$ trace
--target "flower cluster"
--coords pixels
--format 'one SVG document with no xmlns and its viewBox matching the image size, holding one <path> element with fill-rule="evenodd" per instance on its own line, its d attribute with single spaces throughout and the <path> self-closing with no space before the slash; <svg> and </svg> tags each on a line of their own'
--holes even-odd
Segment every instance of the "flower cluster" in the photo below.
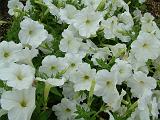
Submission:
<svg viewBox="0 0 160 120">
<path fill-rule="evenodd" d="M 157 120 L 159 115 L 160 103 L 160 31 L 152 15 L 147 12 L 142 14 L 139 8 L 145 0 L 139 0 L 138 6 L 132 8 L 123 0 L 54 0 L 27 0 L 25 5 L 18 0 L 9 0 L 8 5 L 9 10 L 8 12 L 15 20 L 20 19 L 17 23 L 19 24 L 19 29 L 17 29 L 17 40 L 8 40 L 7 36 L 5 41 L 0 42 L 0 82 L 2 86 L 0 102 L 3 113 L 8 113 L 8 120 L 23 120 L 38 119 L 35 114 L 38 114 L 45 119 L 72 120 L 94 120 L 99 119 L 122 120 Z"/>
</svg>

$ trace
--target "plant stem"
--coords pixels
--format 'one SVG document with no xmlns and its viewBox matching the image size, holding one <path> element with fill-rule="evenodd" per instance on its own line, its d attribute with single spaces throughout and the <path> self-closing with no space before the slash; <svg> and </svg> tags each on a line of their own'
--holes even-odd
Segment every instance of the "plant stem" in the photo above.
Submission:
<svg viewBox="0 0 160 120">
<path fill-rule="evenodd" d="M 89 95 L 87 103 L 87 104 L 90 108 L 91 105 L 94 92 L 95 84 L 95 80 L 93 80 L 91 84 L 90 91 L 89 90 Z"/>
<path fill-rule="evenodd" d="M 99 113 L 104 111 L 106 107 L 104 104 L 103 104 L 98 112 L 95 113 L 92 118 L 96 117 Z"/>
<path fill-rule="evenodd" d="M 52 86 L 53 85 L 51 85 L 47 83 L 45 83 L 44 94 L 44 107 L 46 110 L 47 106 L 48 98 L 49 92 Z"/>
<path fill-rule="evenodd" d="M 41 5 L 45 7 L 46 7 L 46 5 L 40 1 L 35 0 L 34 2 L 39 5 Z"/>
<path fill-rule="evenodd" d="M 127 118 L 127 116 L 133 112 L 136 108 L 138 105 L 138 101 L 135 102 L 135 103 L 131 105 L 127 111 L 123 116 L 122 118 Z"/>
</svg>

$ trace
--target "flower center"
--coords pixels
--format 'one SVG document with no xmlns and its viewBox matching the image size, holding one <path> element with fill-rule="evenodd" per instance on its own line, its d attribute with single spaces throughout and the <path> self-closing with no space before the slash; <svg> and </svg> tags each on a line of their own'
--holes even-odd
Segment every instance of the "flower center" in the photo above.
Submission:
<svg viewBox="0 0 160 120">
<path fill-rule="evenodd" d="M 67 42 L 68 44 L 69 46 L 71 44 L 71 40 L 69 38 Z"/>
<path fill-rule="evenodd" d="M 85 22 L 86 24 L 90 24 L 91 22 L 88 18 Z"/>
<path fill-rule="evenodd" d="M 54 70 L 57 68 L 55 66 L 50 66 L 52 67 L 49 69 Z"/>
<path fill-rule="evenodd" d="M 75 67 L 75 63 L 73 63 L 72 62 L 71 67 Z"/>
<path fill-rule="evenodd" d="M 123 73 L 123 69 L 120 69 L 119 72 L 121 75 Z"/>
<path fill-rule="evenodd" d="M 6 58 L 8 58 L 10 55 L 10 53 L 8 52 L 4 52 L 3 56 Z"/>
<path fill-rule="evenodd" d="M 112 82 L 111 81 L 107 81 L 106 84 L 106 86 L 111 86 Z"/>
<path fill-rule="evenodd" d="M 148 44 L 146 43 L 144 43 L 143 46 L 143 48 L 148 48 Z"/>
<path fill-rule="evenodd" d="M 23 99 L 20 103 L 21 107 L 27 107 L 27 102 L 24 100 Z"/>
<path fill-rule="evenodd" d="M 84 80 L 88 80 L 89 78 L 88 74 L 87 76 L 86 74 L 84 77 Z"/>
<path fill-rule="evenodd" d="M 142 85 L 144 85 L 144 81 L 140 81 L 138 82 Z"/>
<path fill-rule="evenodd" d="M 24 76 L 20 73 L 16 75 L 17 79 L 21 81 L 22 79 L 23 81 Z"/>
<path fill-rule="evenodd" d="M 68 112 L 71 112 L 71 109 L 68 108 L 64 111 Z"/>
<path fill-rule="evenodd" d="M 29 35 L 31 35 L 33 34 L 33 30 L 29 30 L 28 34 L 29 32 Z"/>
</svg>

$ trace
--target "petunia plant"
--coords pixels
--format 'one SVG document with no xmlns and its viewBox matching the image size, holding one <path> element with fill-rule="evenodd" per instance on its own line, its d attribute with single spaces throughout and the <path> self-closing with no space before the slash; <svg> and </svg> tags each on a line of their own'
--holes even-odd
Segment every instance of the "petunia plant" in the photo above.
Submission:
<svg viewBox="0 0 160 120">
<path fill-rule="evenodd" d="M 0 120 L 158 120 L 160 107 L 160 30 L 153 15 L 147 11 L 145 4 L 145 0 L 25 0 L 21 1 L 17 0 L 8 0 L 8 6 L 9 10 L 8 12 L 11 17 L 9 24 L 9 28 L 0 43 Z"/>
</svg>

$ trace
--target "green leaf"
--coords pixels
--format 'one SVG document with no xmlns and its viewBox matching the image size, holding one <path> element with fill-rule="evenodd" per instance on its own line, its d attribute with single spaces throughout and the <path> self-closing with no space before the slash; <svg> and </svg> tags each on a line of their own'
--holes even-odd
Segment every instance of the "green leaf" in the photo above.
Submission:
<svg viewBox="0 0 160 120">
<path fill-rule="evenodd" d="M 110 63 L 108 63 L 102 59 L 96 59 L 98 64 L 99 64 L 102 69 L 106 69 L 110 71 L 111 67 L 114 65 L 115 61 L 115 57 L 112 57 L 109 62 Z"/>
<path fill-rule="evenodd" d="M 85 120 L 96 120 L 96 117 L 92 116 L 97 112 L 93 111 L 88 111 L 86 110 L 82 107 L 78 105 L 76 106 L 77 110 L 78 111 L 74 112 L 78 114 L 75 119 L 78 119 L 83 118 Z"/>
<path fill-rule="evenodd" d="M 103 11 L 105 7 L 106 0 L 101 0 L 101 1 L 96 10 L 99 11 Z"/>
<path fill-rule="evenodd" d="M 50 92 L 60 97 L 63 97 L 61 93 L 58 91 L 56 87 L 52 87 L 50 90 Z"/>
<path fill-rule="evenodd" d="M 39 116 L 39 120 L 48 120 L 48 119 L 50 116 L 52 112 L 53 111 L 44 111 L 42 112 L 41 112 Z"/>
</svg>

